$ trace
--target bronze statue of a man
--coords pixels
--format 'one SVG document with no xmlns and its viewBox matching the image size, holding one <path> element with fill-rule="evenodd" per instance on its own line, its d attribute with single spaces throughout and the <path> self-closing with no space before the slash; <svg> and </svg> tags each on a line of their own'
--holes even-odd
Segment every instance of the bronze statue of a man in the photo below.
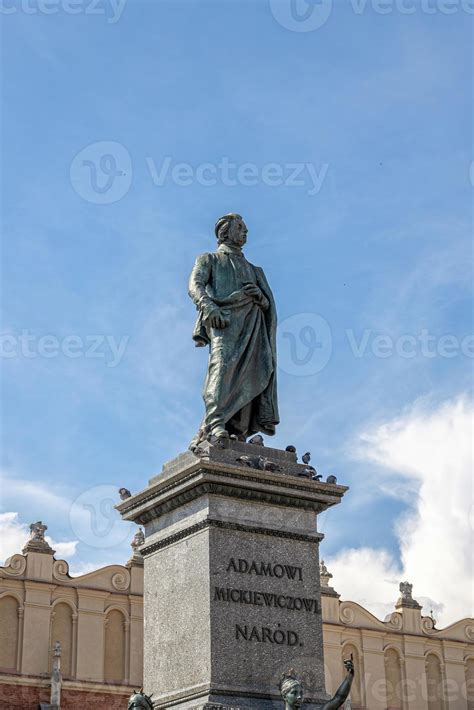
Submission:
<svg viewBox="0 0 474 710">
<path fill-rule="evenodd" d="M 232 435 L 243 441 L 258 431 L 272 436 L 279 421 L 276 384 L 276 310 L 273 296 L 262 269 L 249 263 L 241 250 L 247 240 L 247 228 L 241 216 L 232 212 L 220 218 L 215 225 L 218 247 L 216 252 L 201 254 L 196 261 L 189 280 L 189 294 L 198 309 L 198 317 L 193 336 L 196 346 L 210 346 L 208 370 L 203 393 L 206 411 L 201 429 L 191 444 L 192 449 L 205 437 L 220 443 Z"/>
</svg>

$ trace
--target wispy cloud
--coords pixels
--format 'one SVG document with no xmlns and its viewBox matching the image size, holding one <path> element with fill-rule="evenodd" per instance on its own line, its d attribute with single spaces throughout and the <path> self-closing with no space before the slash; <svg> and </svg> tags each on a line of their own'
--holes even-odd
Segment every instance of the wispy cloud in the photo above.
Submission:
<svg viewBox="0 0 474 710">
<path fill-rule="evenodd" d="M 398 596 L 398 582 L 406 578 L 414 584 L 414 595 L 432 605 L 442 623 L 446 624 L 473 613 L 473 558 L 474 540 L 472 527 L 473 495 L 472 465 L 473 461 L 472 443 L 473 407 L 469 399 L 463 396 L 434 407 L 428 407 L 426 402 L 416 403 L 396 419 L 376 426 L 362 433 L 360 455 L 367 460 L 376 462 L 388 476 L 380 485 L 385 487 L 388 480 L 396 481 L 397 488 L 392 493 L 407 502 L 406 489 L 412 492 L 412 504 L 396 522 L 396 530 L 400 551 L 400 563 L 384 548 L 344 549 L 330 561 L 336 587 L 343 596 L 357 601 L 376 613 L 389 612 Z"/>
</svg>

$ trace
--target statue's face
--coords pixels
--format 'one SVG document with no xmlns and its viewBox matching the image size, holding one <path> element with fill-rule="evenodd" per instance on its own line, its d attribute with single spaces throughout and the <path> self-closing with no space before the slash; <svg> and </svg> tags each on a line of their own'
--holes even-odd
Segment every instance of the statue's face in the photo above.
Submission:
<svg viewBox="0 0 474 710">
<path fill-rule="evenodd" d="M 285 698 L 288 707 L 298 709 L 296 708 L 300 708 L 303 700 L 303 693 L 301 685 L 297 685 L 292 688 L 287 694 Z"/>
<path fill-rule="evenodd" d="M 228 231 L 226 240 L 229 244 L 241 247 L 244 246 L 247 240 L 247 227 L 242 219 L 233 219 L 230 226 Z"/>
</svg>

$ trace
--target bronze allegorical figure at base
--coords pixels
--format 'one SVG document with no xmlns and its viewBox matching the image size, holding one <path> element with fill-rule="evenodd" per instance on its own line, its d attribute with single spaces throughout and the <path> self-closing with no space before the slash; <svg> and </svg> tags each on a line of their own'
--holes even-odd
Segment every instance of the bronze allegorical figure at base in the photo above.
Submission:
<svg viewBox="0 0 474 710">
<path fill-rule="evenodd" d="M 279 420 L 276 385 L 276 309 L 272 293 L 262 269 L 248 262 L 241 250 L 247 240 L 247 228 L 241 216 L 234 212 L 220 218 L 214 226 L 219 248 L 214 252 L 203 254 L 197 258 L 189 280 L 189 294 L 196 306 L 199 316 L 192 336 L 197 346 L 210 346 L 208 369 L 203 394 L 206 411 L 201 428 L 189 447 L 193 450 L 206 438 L 215 443 L 224 443 L 231 436 L 243 441 L 249 436 L 258 432 L 273 436 Z"/>
<path fill-rule="evenodd" d="M 280 685 L 281 694 L 285 703 L 285 710 L 297 710 L 303 706 L 303 686 L 296 676 L 295 671 L 291 670 L 283 676 Z M 333 698 L 326 702 L 324 705 L 318 706 L 318 710 L 335 710 L 341 707 L 348 697 L 354 676 L 354 668 L 352 654 L 351 659 L 344 661 L 344 665 L 347 671 L 346 677 L 340 685 Z"/>
<path fill-rule="evenodd" d="M 135 691 L 130 697 L 128 701 L 128 710 L 153 710 L 153 702 L 151 697 L 143 693 L 143 688 L 139 691 Z"/>
</svg>

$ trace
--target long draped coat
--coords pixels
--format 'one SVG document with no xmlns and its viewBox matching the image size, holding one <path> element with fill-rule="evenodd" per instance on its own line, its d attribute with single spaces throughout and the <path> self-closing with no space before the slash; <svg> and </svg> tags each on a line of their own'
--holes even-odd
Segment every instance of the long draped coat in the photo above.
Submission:
<svg viewBox="0 0 474 710">
<path fill-rule="evenodd" d="M 226 245 L 222 244 L 215 253 L 206 253 L 197 258 L 189 281 L 189 293 L 198 310 L 198 316 L 193 335 L 196 345 L 210 345 L 208 370 L 203 391 L 206 413 L 203 424 L 211 429 L 219 425 L 226 425 L 233 431 L 248 436 L 257 432 L 273 435 L 279 421 L 276 380 L 276 309 L 272 293 L 262 269 L 251 264 L 242 253 L 237 253 Z M 220 329 L 212 328 L 208 322 L 209 315 L 217 305 L 229 321 L 227 327 Z M 256 284 L 260 289 L 264 297 L 260 303 L 243 291 L 245 284 Z"/>
</svg>

